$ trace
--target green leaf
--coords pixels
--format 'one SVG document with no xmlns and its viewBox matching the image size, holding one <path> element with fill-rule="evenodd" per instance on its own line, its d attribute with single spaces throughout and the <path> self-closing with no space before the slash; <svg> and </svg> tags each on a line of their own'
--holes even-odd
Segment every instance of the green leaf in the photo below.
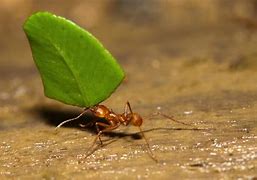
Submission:
<svg viewBox="0 0 257 180">
<path fill-rule="evenodd" d="M 74 23 L 62 17 L 57 16 L 47 12 L 38 12 L 28 18 L 23 27 L 29 41 L 32 50 L 33 58 L 37 66 L 43 81 L 45 95 L 50 98 L 55 99 L 67 104 L 83 107 L 90 107 L 100 103 L 110 96 L 119 85 L 124 78 L 124 73 L 122 69 L 113 57 L 94 36 Z"/>
</svg>

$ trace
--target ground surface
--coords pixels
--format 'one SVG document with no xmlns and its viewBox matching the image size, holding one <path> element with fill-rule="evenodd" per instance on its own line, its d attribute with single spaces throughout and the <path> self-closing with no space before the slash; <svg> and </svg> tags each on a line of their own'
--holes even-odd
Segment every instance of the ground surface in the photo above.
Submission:
<svg viewBox="0 0 257 180">
<path fill-rule="evenodd" d="M 10 49 L 3 46 L 0 70 L 0 179 L 18 177 L 24 179 L 60 178 L 75 179 L 95 178 L 110 179 L 158 179 L 167 179 L 171 177 L 178 177 L 186 179 L 215 178 L 213 179 L 244 178 L 250 178 L 257 177 L 257 56 L 256 46 L 257 36 L 254 29 L 247 29 L 242 22 L 233 22 L 187 27 L 154 26 L 157 24 L 141 25 L 136 22 L 128 24 L 120 21 L 111 25 L 107 22 L 102 24 L 104 28 L 93 28 L 96 34 L 100 37 L 119 60 L 126 72 L 127 78 L 112 96 L 104 103 L 117 112 L 122 112 L 125 102 L 129 100 L 133 109 L 144 117 L 143 130 L 159 163 L 154 162 L 150 157 L 143 139 L 139 139 L 136 127 L 122 127 L 113 133 L 103 137 L 105 146 L 97 148 L 89 158 L 83 158 L 96 135 L 93 129 L 79 127 L 79 123 L 74 123 L 55 131 L 56 125 L 64 120 L 77 115 L 81 110 L 44 98 L 41 80 L 31 57 L 30 52 L 25 36 L 21 35 L 23 45 L 12 43 L 17 50 L 17 54 Z M 177 119 L 194 126 L 186 126 L 152 114 L 158 110 Z M 89 119 L 83 118 L 82 122 Z"/>
</svg>

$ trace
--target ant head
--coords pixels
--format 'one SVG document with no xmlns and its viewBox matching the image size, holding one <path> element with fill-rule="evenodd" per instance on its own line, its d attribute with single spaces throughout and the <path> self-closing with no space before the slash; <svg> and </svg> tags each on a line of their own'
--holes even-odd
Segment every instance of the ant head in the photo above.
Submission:
<svg viewBox="0 0 257 180">
<path fill-rule="evenodd" d="M 110 113 L 110 111 L 106 106 L 102 105 L 98 105 L 92 108 L 91 107 L 91 111 L 95 114 L 94 115 L 100 118 L 104 118 L 106 115 Z"/>
<path fill-rule="evenodd" d="M 143 121 L 142 117 L 138 114 L 136 113 L 132 113 L 131 116 L 131 121 L 134 126 L 141 126 L 142 125 Z"/>
</svg>

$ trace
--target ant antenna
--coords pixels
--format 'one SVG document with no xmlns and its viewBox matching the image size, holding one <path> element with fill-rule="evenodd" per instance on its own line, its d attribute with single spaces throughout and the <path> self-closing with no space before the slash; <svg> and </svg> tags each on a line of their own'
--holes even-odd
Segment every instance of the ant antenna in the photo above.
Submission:
<svg viewBox="0 0 257 180">
<path fill-rule="evenodd" d="M 57 129 L 61 127 L 63 125 L 67 123 L 78 119 L 83 115 L 85 114 L 88 109 L 89 108 L 87 108 L 83 110 L 77 117 L 66 120 L 60 123 L 55 129 Z"/>
<path fill-rule="evenodd" d="M 147 146 L 147 148 L 151 158 L 156 162 L 158 162 L 158 161 L 156 157 L 153 153 L 150 147 L 149 143 L 142 130 L 140 126 L 138 126 L 139 129 L 141 134 L 145 141 Z"/>
</svg>

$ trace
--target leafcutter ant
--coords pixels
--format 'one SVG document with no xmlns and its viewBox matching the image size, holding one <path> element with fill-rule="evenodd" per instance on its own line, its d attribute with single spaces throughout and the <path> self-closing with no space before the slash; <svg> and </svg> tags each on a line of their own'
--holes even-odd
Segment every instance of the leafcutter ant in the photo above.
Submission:
<svg viewBox="0 0 257 180">
<path fill-rule="evenodd" d="M 116 129 L 121 125 L 127 126 L 131 124 L 138 127 L 141 134 L 146 143 L 150 156 L 153 160 L 157 162 L 157 159 L 153 153 L 151 149 L 148 141 L 143 132 L 141 128 L 141 126 L 143 122 L 143 118 L 137 113 L 132 111 L 132 109 L 129 102 L 127 102 L 124 108 L 124 112 L 121 114 L 117 114 L 107 107 L 103 105 L 97 105 L 89 108 L 85 108 L 82 113 L 77 116 L 77 117 L 64 121 L 57 126 L 56 129 L 60 127 L 66 123 L 73 121 L 79 118 L 87 112 L 89 111 L 95 116 L 98 118 L 103 118 L 107 121 L 105 122 L 101 122 L 97 121 L 94 123 L 96 127 L 97 133 L 98 131 L 97 135 L 87 153 L 86 158 L 92 154 L 91 152 L 97 141 L 97 139 L 99 139 L 101 146 L 103 143 L 101 139 L 101 135 L 106 132 L 110 132 Z M 169 116 L 163 114 L 159 112 L 158 114 L 163 116 L 173 121 L 187 125 L 190 125 L 176 120 Z"/>
</svg>

